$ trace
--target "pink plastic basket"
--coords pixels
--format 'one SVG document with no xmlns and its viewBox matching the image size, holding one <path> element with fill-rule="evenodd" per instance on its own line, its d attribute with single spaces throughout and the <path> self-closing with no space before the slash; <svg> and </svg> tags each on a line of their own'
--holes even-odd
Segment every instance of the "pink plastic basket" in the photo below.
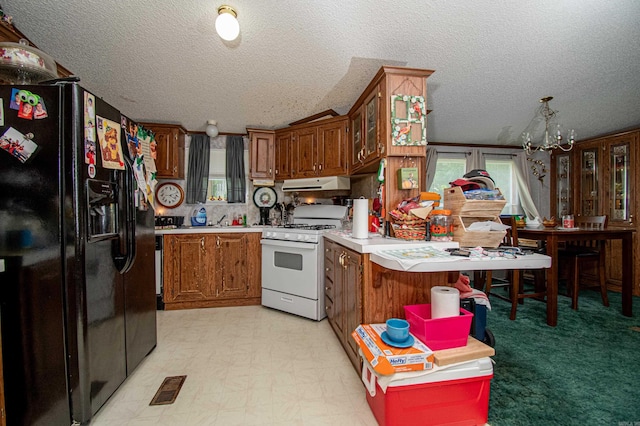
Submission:
<svg viewBox="0 0 640 426">
<path fill-rule="evenodd" d="M 404 306 L 405 316 L 410 325 L 410 333 L 419 339 L 428 346 L 431 350 L 438 350 L 466 346 L 473 316 L 472 313 L 460 307 L 460 316 L 443 318 L 431 319 L 431 304 L 421 304 L 419 305 L 410 305 Z"/>
</svg>

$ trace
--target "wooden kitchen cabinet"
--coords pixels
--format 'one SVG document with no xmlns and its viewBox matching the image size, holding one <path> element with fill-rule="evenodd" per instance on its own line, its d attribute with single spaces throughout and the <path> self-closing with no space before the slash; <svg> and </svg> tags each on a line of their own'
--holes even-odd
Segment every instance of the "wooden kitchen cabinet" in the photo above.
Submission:
<svg viewBox="0 0 640 426">
<path fill-rule="evenodd" d="M 325 176 L 336 176 L 348 174 L 348 166 L 347 162 L 348 154 L 347 135 L 348 121 L 348 117 L 344 116 L 337 119 L 328 121 L 318 126 L 318 159 L 319 167 L 318 174 Z"/>
<path fill-rule="evenodd" d="M 409 305 L 430 303 L 430 295 L 432 286 L 453 286 L 458 279 L 459 271 L 420 273 L 390 270 L 370 261 L 370 253 L 359 253 L 325 237 L 324 241 L 325 255 L 325 304 L 328 320 L 331 326 L 356 370 L 361 371 L 361 363 L 357 346 L 351 334 L 360 324 L 370 324 L 383 323 L 391 317 L 405 318 L 404 306 Z"/>
<path fill-rule="evenodd" d="M 292 145 L 292 132 L 288 130 L 283 131 L 276 131 L 275 150 L 275 179 L 280 180 L 289 179 L 291 175 Z"/>
<path fill-rule="evenodd" d="M 270 130 L 248 129 L 250 144 L 250 179 L 258 179 L 275 180 L 275 132 Z"/>
<path fill-rule="evenodd" d="M 423 97 L 426 103 L 427 87 L 426 79 L 434 72 L 432 70 L 398 67 L 383 66 L 372 80 L 351 109 L 348 114 L 352 128 L 349 146 L 350 151 L 349 156 L 352 174 L 358 174 L 371 173 L 377 170 L 380 159 L 391 156 L 414 157 L 426 157 L 426 150 L 424 145 L 418 146 L 396 145 L 393 141 L 392 134 L 393 127 L 391 123 L 391 96 L 396 95 L 419 96 Z M 424 122 L 426 127 L 426 116 Z"/>
<path fill-rule="evenodd" d="M 347 132 L 349 122 L 347 116 L 339 116 L 310 123 L 300 124 L 276 131 L 276 149 L 278 153 L 276 157 L 277 169 L 282 172 L 277 175 L 280 179 L 293 178 L 304 178 L 324 176 L 344 176 L 349 174 L 348 159 Z M 289 157 L 285 156 L 287 147 L 291 147 Z"/>
<path fill-rule="evenodd" d="M 153 132 L 157 145 L 156 150 L 157 154 L 156 161 L 156 178 L 163 179 L 185 179 L 185 143 L 186 129 L 179 125 L 172 124 L 150 123 L 139 123 L 145 128 Z"/>
<path fill-rule="evenodd" d="M 197 234 L 172 234 L 164 236 L 163 271 L 164 293 L 163 297 L 166 310 L 224 306 L 255 305 L 260 304 L 261 287 L 260 278 L 261 253 L 260 244 L 260 233 L 199 233 Z"/>
<path fill-rule="evenodd" d="M 325 306 L 329 323 L 338 337 L 354 367 L 359 370 L 361 365 L 358 353 L 358 347 L 351 334 L 362 322 L 362 311 L 361 307 L 362 299 L 362 276 L 363 264 L 361 255 L 336 243 L 325 240 Z"/>
</svg>

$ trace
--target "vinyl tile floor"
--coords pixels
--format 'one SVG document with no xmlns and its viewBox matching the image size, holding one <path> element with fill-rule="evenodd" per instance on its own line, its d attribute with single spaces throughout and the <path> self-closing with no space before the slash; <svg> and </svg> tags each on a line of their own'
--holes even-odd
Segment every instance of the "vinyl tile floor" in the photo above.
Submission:
<svg viewBox="0 0 640 426">
<path fill-rule="evenodd" d="M 92 419 L 91 426 L 173 425 L 372 425 L 377 425 L 366 400 L 364 386 L 326 319 L 318 322 L 259 306 L 158 311 L 157 321 L 158 339 L 157 346 Z M 176 401 L 169 405 L 150 406 L 149 404 L 165 377 L 187 375 Z"/>
</svg>

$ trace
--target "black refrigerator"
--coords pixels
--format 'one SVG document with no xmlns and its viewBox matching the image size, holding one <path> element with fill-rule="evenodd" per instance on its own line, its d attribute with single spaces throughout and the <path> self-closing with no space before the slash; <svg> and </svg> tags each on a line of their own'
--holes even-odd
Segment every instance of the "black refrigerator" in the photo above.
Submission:
<svg viewBox="0 0 640 426">
<path fill-rule="evenodd" d="M 116 109 L 74 82 L 61 82 L 48 85 L 17 86 L 0 85 L 0 312 L 6 417 L 8 425 L 65 425 L 88 422 L 150 351 L 156 347 L 156 309 L 154 271 L 154 216 L 147 188 L 143 188 L 140 170 L 143 153 L 127 139 L 127 127 L 135 124 Z"/>
</svg>

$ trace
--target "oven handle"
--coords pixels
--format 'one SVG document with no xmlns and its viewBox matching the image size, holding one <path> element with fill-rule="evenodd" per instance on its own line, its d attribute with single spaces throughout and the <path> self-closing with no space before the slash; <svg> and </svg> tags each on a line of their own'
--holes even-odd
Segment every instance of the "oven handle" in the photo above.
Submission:
<svg viewBox="0 0 640 426">
<path fill-rule="evenodd" d="M 319 244 L 311 243 L 303 243 L 292 241 L 288 241 L 265 239 L 261 239 L 260 242 L 263 245 L 267 246 L 271 246 L 285 248 L 293 248 L 305 250 L 316 250 Z"/>
</svg>

